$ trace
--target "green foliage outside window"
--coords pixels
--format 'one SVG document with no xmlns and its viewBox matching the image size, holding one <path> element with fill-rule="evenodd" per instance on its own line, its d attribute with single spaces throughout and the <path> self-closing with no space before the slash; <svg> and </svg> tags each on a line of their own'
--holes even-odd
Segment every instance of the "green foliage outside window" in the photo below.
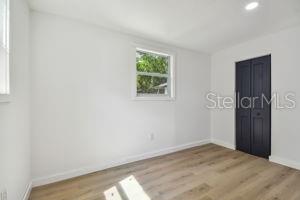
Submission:
<svg viewBox="0 0 300 200">
<path fill-rule="evenodd" d="M 137 74 L 137 93 L 140 94 L 166 94 L 167 92 L 168 75 L 169 65 L 169 57 L 165 56 L 148 53 L 137 51 L 136 60 Z M 140 75 L 139 72 L 143 72 Z M 148 73 L 153 73 L 151 74 L 146 74 Z M 157 75 L 159 76 L 154 76 Z"/>
</svg>

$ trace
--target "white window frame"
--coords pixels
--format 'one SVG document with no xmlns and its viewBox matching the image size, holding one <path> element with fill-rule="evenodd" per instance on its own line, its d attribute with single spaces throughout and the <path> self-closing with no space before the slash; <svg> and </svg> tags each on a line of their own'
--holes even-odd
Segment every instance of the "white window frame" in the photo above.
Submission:
<svg viewBox="0 0 300 200">
<path fill-rule="evenodd" d="M 4 48 L 6 52 L 6 64 L 4 69 L 5 73 L 3 82 L 4 86 L 4 92 L 3 90 L 0 94 L 0 103 L 5 103 L 10 102 L 10 56 L 11 58 L 10 53 L 10 0 L 6 0 L 6 10 L 5 17 L 6 17 L 3 30 L 6 30 L 4 34 L 2 44 L 3 42 L 3 47 L 1 48 Z"/>
<path fill-rule="evenodd" d="M 134 59 L 135 59 L 134 65 L 133 76 L 134 76 L 133 83 L 133 99 L 135 100 L 148 101 L 174 101 L 175 99 L 175 58 L 176 54 L 173 52 L 167 50 L 154 48 L 151 48 L 140 45 L 136 45 L 134 55 L 135 55 Z M 168 74 L 167 76 L 162 74 L 157 73 L 139 72 L 137 71 L 136 64 L 136 52 L 138 51 L 147 53 L 151 53 L 157 55 L 165 56 L 169 57 L 169 67 Z M 159 94 L 146 94 L 142 95 L 137 93 L 137 75 L 151 75 L 159 77 L 167 77 L 168 79 L 168 93 L 167 95 Z"/>
</svg>

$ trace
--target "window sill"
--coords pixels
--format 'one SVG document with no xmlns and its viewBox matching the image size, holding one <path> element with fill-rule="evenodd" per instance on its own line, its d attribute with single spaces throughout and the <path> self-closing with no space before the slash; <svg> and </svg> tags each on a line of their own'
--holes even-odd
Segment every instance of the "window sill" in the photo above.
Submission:
<svg viewBox="0 0 300 200">
<path fill-rule="evenodd" d="M 0 103 L 10 103 L 11 99 L 9 98 L 12 96 L 8 95 L 0 94 Z"/>
<path fill-rule="evenodd" d="M 163 96 L 165 97 L 153 96 L 135 96 L 134 95 L 133 100 L 138 101 L 175 101 L 175 97 L 169 97 L 165 96 L 167 97 Z"/>
</svg>

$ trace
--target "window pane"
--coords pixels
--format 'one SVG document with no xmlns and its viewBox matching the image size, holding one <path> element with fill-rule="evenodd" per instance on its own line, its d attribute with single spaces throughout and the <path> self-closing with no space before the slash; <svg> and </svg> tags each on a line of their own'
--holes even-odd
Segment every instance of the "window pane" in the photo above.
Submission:
<svg viewBox="0 0 300 200">
<path fill-rule="evenodd" d="M 141 75 L 137 75 L 137 94 L 154 94 L 167 95 L 168 93 L 168 78 L 164 77 L 160 77 Z"/>
<path fill-rule="evenodd" d="M 2 47 L 0 47 L 0 94 L 6 94 L 8 93 L 7 89 L 8 91 L 8 79 L 7 62 L 8 64 L 7 60 L 8 58 L 6 50 Z"/>
<path fill-rule="evenodd" d="M 5 0 L 0 0 L 0 38 L 1 46 L 2 48 L 4 44 L 3 43 L 4 39 L 3 41 L 4 34 L 5 18 Z"/>
<path fill-rule="evenodd" d="M 7 14 L 7 0 L 0 0 L 0 39 L 1 47 L 6 47 L 7 32 L 6 28 L 7 30 L 7 19 L 8 21 Z"/>
<path fill-rule="evenodd" d="M 168 74 L 169 62 L 169 58 L 170 57 L 161 55 L 137 51 L 136 54 L 136 63 L 137 71 L 140 72 L 161 73 L 159 74 Z"/>
<path fill-rule="evenodd" d="M 9 21 L 8 0 L 0 0 L 0 94 L 9 94 L 9 46 L 8 42 L 9 40 L 8 36 L 9 30 Z"/>
</svg>

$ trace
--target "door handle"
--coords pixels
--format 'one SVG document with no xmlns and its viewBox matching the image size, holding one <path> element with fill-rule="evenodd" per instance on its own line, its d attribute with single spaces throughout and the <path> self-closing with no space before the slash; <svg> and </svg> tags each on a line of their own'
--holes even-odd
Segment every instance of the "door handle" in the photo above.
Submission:
<svg viewBox="0 0 300 200">
<path fill-rule="evenodd" d="M 260 116 L 262 114 L 259 112 L 258 111 L 257 116 Z"/>
</svg>

